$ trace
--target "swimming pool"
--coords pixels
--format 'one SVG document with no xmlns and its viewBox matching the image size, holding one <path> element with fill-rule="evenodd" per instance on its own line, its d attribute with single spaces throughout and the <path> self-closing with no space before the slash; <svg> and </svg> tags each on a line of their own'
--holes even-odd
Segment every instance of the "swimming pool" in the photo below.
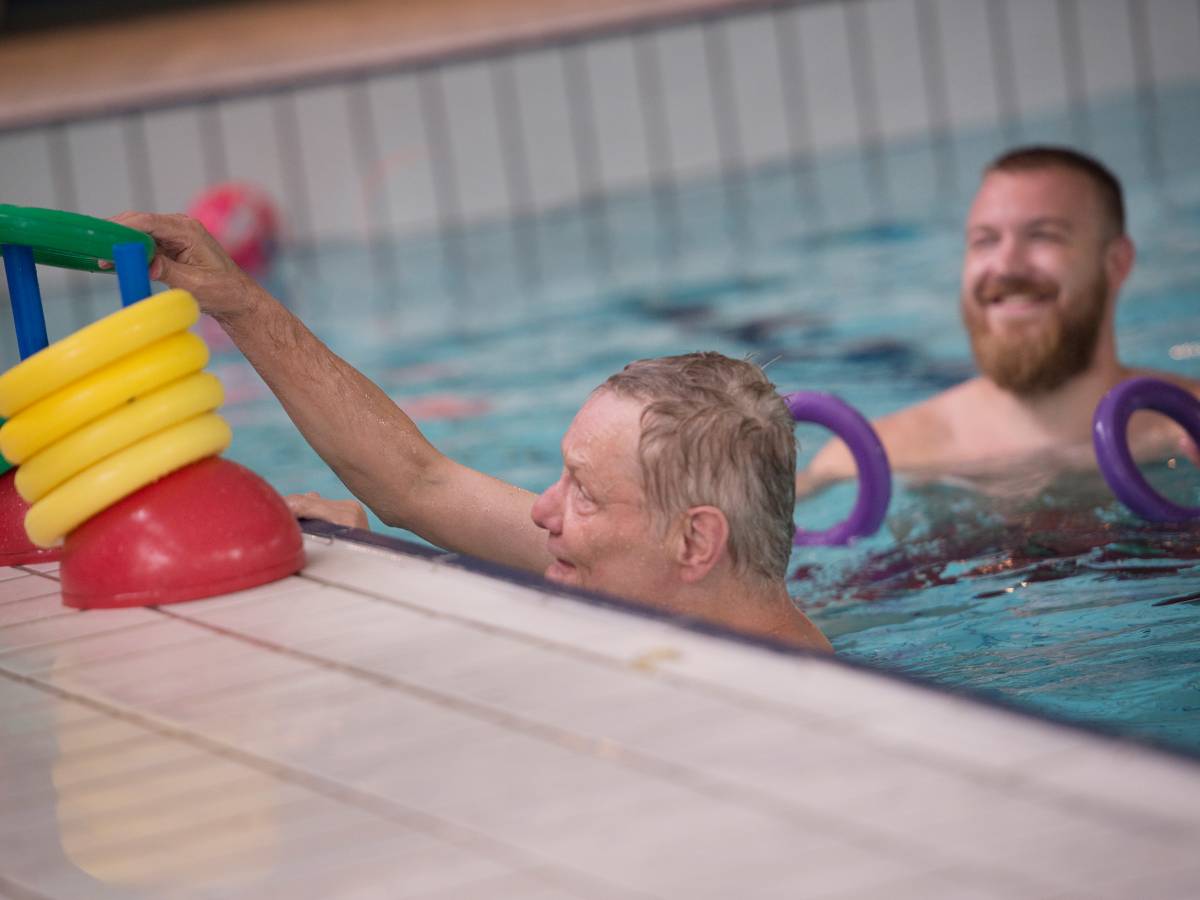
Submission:
<svg viewBox="0 0 1200 900">
<path fill-rule="evenodd" d="M 588 391 L 631 359 L 705 348 L 760 359 L 780 388 L 831 390 L 875 417 L 964 379 L 973 370 L 956 315 L 960 223 L 969 196 L 946 188 L 941 166 L 947 153 L 970 170 L 1004 146 L 1008 135 L 980 131 L 935 143 L 916 143 L 814 163 L 601 198 L 537 218 L 497 222 L 401 243 L 327 244 L 280 259 L 270 283 L 333 348 L 375 379 L 416 418 L 431 441 L 457 460 L 536 491 L 558 477 L 560 437 Z M 1200 752 L 1200 593 L 1200 530 L 1151 527 L 1133 520 L 1096 480 L 1075 477 L 1050 484 L 1034 502 L 998 501 L 951 482 L 921 486 L 901 481 L 885 531 L 853 548 L 796 550 L 790 590 L 845 656 L 978 691 L 1034 709 Z M 1122 356 L 1127 362 L 1196 375 L 1200 369 L 1200 332 L 1193 309 L 1200 287 L 1200 165 L 1189 150 L 1164 155 L 1170 166 L 1149 166 L 1134 139 L 1139 110 L 1131 97 L 1095 110 L 1094 149 L 1124 177 L 1140 261 L 1117 314 Z M 236 436 L 229 455 L 265 475 L 283 492 L 314 489 L 331 496 L 346 495 L 240 356 L 211 337 Z M 1159 112 L 1172 126 L 1170 147 L 1196 147 L 1200 91 L 1164 93 Z M 854 488 L 844 484 L 797 506 L 797 520 L 807 527 L 827 525 L 851 504 Z M 1200 479 L 1187 464 L 1152 476 L 1175 499 L 1200 499 Z M 1068 121 L 1027 122 L 1022 139 L 1069 139 Z M 889 170 L 887 197 L 862 192 L 864 166 Z M 817 430 L 801 429 L 802 449 L 810 453 L 825 439 Z M 873 224 L 851 226 L 866 206 Z M 1019 471 L 1036 476 L 1040 463 L 1031 459 Z"/>
</svg>

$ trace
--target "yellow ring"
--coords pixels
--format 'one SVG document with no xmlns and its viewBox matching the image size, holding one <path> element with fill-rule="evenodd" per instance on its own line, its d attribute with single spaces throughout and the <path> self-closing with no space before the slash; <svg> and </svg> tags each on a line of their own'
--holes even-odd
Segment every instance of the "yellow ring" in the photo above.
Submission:
<svg viewBox="0 0 1200 900">
<path fill-rule="evenodd" d="M 208 350 L 202 339 L 189 331 L 171 336 L 111 363 L 41 399 L 0 428 L 0 453 L 12 463 L 19 465 L 44 448 L 83 425 L 134 399 L 181 377 L 202 369 L 208 360 Z"/>
<path fill-rule="evenodd" d="M 173 333 L 188 329 L 198 320 L 199 308 L 193 297 L 186 291 L 176 289 L 163 292 L 119 310 L 85 327 L 39 351 L 0 376 L 0 417 L 11 418 L 21 410 L 90 372 Z"/>
<path fill-rule="evenodd" d="M 35 503 L 60 484 L 108 456 L 133 444 L 150 435 L 220 406 L 223 400 L 223 389 L 218 377 L 206 372 L 200 372 L 175 381 L 87 424 L 29 458 L 16 470 L 15 485 L 19 494 L 28 503 Z"/>
<path fill-rule="evenodd" d="M 232 436 L 229 426 L 215 413 L 206 413 L 162 431 L 110 456 L 66 481 L 29 508 L 25 518 L 25 529 L 32 542 L 41 547 L 49 547 L 89 518 L 143 487 L 188 464 L 219 453 L 227 447 Z"/>
</svg>

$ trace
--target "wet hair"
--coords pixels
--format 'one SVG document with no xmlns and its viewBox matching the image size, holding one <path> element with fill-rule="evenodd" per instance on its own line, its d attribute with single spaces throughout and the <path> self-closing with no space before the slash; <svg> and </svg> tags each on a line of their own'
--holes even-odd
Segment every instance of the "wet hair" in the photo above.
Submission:
<svg viewBox="0 0 1200 900">
<path fill-rule="evenodd" d="M 1075 171 L 1087 177 L 1095 188 L 1111 229 L 1111 238 L 1125 234 L 1125 209 L 1122 188 L 1118 179 L 1106 166 L 1094 158 L 1068 147 L 1045 145 L 1033 145 L 1013 149 L 994 159 L 984 170 L 984 175 L 997 171 L 1009 173 L 1057 168 L 1064 168 Z"/>
<path fill-rule="evenodd" d="M 793 417 L 759 365 L 713 352 L 698 353 L 636 361 L 597 388 L 643 402 L 638 458 L 649 512 L 664 533 L 678 514 L 693 506 L 710 505 L 722 510 L 729 525 L 728 549 L 735 571 L 774 580 L 785 577 L 793 533 L 796 451 Z"/>
</svg>

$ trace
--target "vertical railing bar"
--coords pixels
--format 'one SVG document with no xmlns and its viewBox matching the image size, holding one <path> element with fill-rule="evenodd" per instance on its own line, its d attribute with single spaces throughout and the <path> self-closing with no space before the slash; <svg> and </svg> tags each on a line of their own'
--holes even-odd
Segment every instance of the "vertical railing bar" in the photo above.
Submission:
<svg viewBox="0 0 1200 900">
<path fill-rule="evenodd" d="M 1140 135 L 1142 149 L 1146 157 L 1147 170 L 1156 187 L 1161 187 L 1164 179 L 1164 164 L 1159 131 L 1160 114 L 1157 91 L 1152 64 L 1152 51 L 1146 5 L 1138 0 L 1127 0 L 1126 6 L 1130 22 L 1130 34 L 1135 70 L 1135 91 L 1138 98 L 1137 109 L 1141 120 Z"/>
<path fill-rule="evenodd" d="M 49 127 L 47 137 L 50 168 L 53 175 L 53 189 L 54 203 L 60 209 L 77 212 L 79 204 L 78 188 L 71 163 L 71 152 L 64 122 Z M 93 298 L 91 279 L 71 271 L 67 276 L 72 306 L 72 319 L 76 329 L 92 322 L 90 303 Z"/>
<path fill-rule="evenodd" d="M 710 18 L 701 21 L 702 44 L 711 103 L 727 228 L 739 261 L 745 256 L 750 238 L 745 179 L 746 162 L 740 124 L 736 112 L 727 30 L 725 21 Z"/>
<path fill-rule="evenodd" d="M 78 206 L 78 191 L 71 164 L 65 124 L 58 124 L 50 127 L 47 137 L 51 171 L 53 175 L 53 188 L 54 201 L 61 210 L 76 210 Z"/>
<path fill-rule="evenodd" d="M 641 105 L 644 120 L 647 152 L 651 170 L 651 187 L 660 234 L 665 241 L 667 263 L 674 264 L 678 259 L 681 249 L 681 221 L 670 130 L 666 122 L 664 89 L 655 31 L 647 30 L 633 37 L 635 72 L 640 88 L 639 95 L 645 101 Z"/>
<path fill-rule="evenodd" d="M 524 133 L 525 126 L 520 94 L 516 78 L 517 55 L 511 52 L 496 60 L 493 66 L 495 76 L 491 81 L 494 99 L 498 114 L 498 123 L 502 157 L 510 202 L 513 208 L 510 224 L 514 249 L 525 288 L 530 291 L 540 290 L 544 277 L 541 257 L 540 230 L 537 226 L 532 176 Z"/>
<path fill-rule="evenodd" d="M 610 243 L 607 203 L 603 190 L 603 174 L 598 154 L 592 94 L 585 56 L 586 44 L 566 42 L 560 46 L 559 56 L 563 69 L 568 105 L 569 127 L 579 180 L 580 202 L 585 213 L 589 247 L 598 274 L 605 280 L 610 280 L 613 272 L 612 249 Z"/>
<path fill-rule="evenodd" d="M 1087 91 L 1086 72 L 1083 66 L 1077 0 L 1058 0 L 1057 10 L 1059 15 L 1060 35 L 1072 131 L 1075 142 L 1083 147 L 1090 147 L 1092 139 Z"/>
<path fill-rule="evenodd" d="M 864 0 L 851 0 L 842 5 L 844 22 L 846 29 L 850 61 L 852 88 L 860 134 L 859 151 L 866 163 L 868 183 L 878 218 L 887 218 L 893 213 L 893 207 L 886 163 L 883 155 L 879 108 L 875 85 L 875 69 L 866 16 Z"/>
<path fill-rule="evenodd" d="M 949 96 L 946 86 L 946 70 L 943 52 L 941 26 L 935 0 L 917 0 L 915 5 L 918 32 L 920 37 L 923 82 L 930 118 L 930 130 L 935 169 L 939 176 L 936 180 L 941 205 L 947 209 L 956 195 L 959 173 L 959 164 L 954 142 L 950 133 L 950 109 Z"/>
<path fill-rule="evenodd" d="M 219 107 L 219 100 L 209 99 L 199 105 L 198 114 L 200 121 L 200 143 L 206 183 L 212 185 L 228 180 L 230 173 L 226 148 L 225 131 Z"/>
<path fill-rule="evenodd" d="M 472 287 L 469 270 L 469 260 L 464 242 L 462 209 L 451 144 L 451 138 L 442 79 L 444 70 L 440 67 L 431 67 L 418 81 L 418 93 L 430 151 L 429 155 L 439 229 L 446 251 L 446 287 L 452 297 L 460 301 L 469 299 Z"/>
<path fill-rule="evenodd" d="M 393 242 L 387 234 L 387 225 L 392 219 L 391 202 L 382 179 L 386 172 L 380 168 L 381 154 L 378 130 L 368 91 L 368 76 L 360 75 L 347 84 L 347 112 L 350 129 L 350 141 L 357 171 L 357 181 L 363 212 L 369 258 L 377 288 L 388 288 L 395 290 L 403 287 Z M 372 292 L 376 297 L 392 293 L 388 290 L 377 290 Z"/>
<path fill-rule="evenodd" d="M 134 111 L 123 118 L 122 133 L 131 193 L 130 199 L 134 208 L 145 211 L 158 211 L 150 174 L 150 152 L 146 129 L 144 112 Z"/>
<path fill-rule="evenodd" d="M 311 247 L 314 237 L 314 224 L 309 193 L 304 174 L 305 170 L 295 91 L 282 91 L 271 103 L 272 120 L 280 155 L 280 170 L 285 193 L 288 198 L 288 221 L 297 223 L 310 244 L 301 255 L 302 263 L 313 278 L 317 276 L 319 265 Z"/>
<path fill-rule="evenodd" d="M 1014 54 L 1012 43 L 1011 22 L 1008 13 L 1007 0 L 990 0 L 984 4 L 995 80 L 995 89 L 1001 132 L 1007 145 L 1012 146 L 1018 142 L 1022 131 L 1016 84 Z"/>
<path fill-rule="evenodd" d="M 803 75 L 801 66 L 797 23 L 795 19 L 799 16 L 799 6 L 774 9 L 776 43 L 784 105 L 785 121 L 797 205 L 801 210 L 811 210 L 818 221 L 823 218 L 824 212 L 813 169 L 813 129 L 810 109 L 803 87 Z"/>
</svg>

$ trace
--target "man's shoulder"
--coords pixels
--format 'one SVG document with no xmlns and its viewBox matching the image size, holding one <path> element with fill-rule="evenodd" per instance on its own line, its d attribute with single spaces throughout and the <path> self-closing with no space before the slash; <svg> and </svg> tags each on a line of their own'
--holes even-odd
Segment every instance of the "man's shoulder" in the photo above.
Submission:
<svg viewBox="0 0 1200 900">
<path fill-rule="evenodd" d="M 1136 458 L 1149 459 L 1178 452 L 1185 433 L 1181 423 L 1173 418 L 1146 412 L 1136 412 L 1129 424 L 1128 440 Z M 1190 378 L 1172 373 L 1146 369 L 1129 369 L 1124 373 L 1127 378 L 1145 377 L 1163 381 L 1183 389 L 1200 400 L 1200 380 Z M 1195 442 L 1188 442 L 1188 446 L 1195 447 Z M 1192 451 L 1184 450 L 1188 455 L 1192 457 Z"/>
<path fill-rule="evenodd" d="M 1128 377 L 1146 377 L 1158 379 L 1181 387 L 1200 398 L 1200 379 L 1192 378 L 1174 373 L 1164 372 L 1156 369 L 1128 369 Z"/>
<path fill-rule="evenodd" d="M 974 379 L 956 386 L 918 403 L 876 419 L 872 423 L 887 452 L 890 464 L 896 469 L 921 468 L 935 463 L 953 443 L 956 417 L 961 409 L 970 408 L 973 394 L 979 389 L 972 387 Z M 831 481 L 855 476 L 856 468 L 849 450 L 841 440 L 834 438 L 821 448 L 799 480 L 798 488 L 803 492 Z"/>
<path fill-rule="evenodd" d="M 918 467 L 933 463 L 954 444 L 956 433 L 982 401 L 978 379 L 972 379 L 941 392 L 925 400 L 882 417 L 874 424 L 887 449 L 893 464 L 902 467 Z"/>
</svg>

